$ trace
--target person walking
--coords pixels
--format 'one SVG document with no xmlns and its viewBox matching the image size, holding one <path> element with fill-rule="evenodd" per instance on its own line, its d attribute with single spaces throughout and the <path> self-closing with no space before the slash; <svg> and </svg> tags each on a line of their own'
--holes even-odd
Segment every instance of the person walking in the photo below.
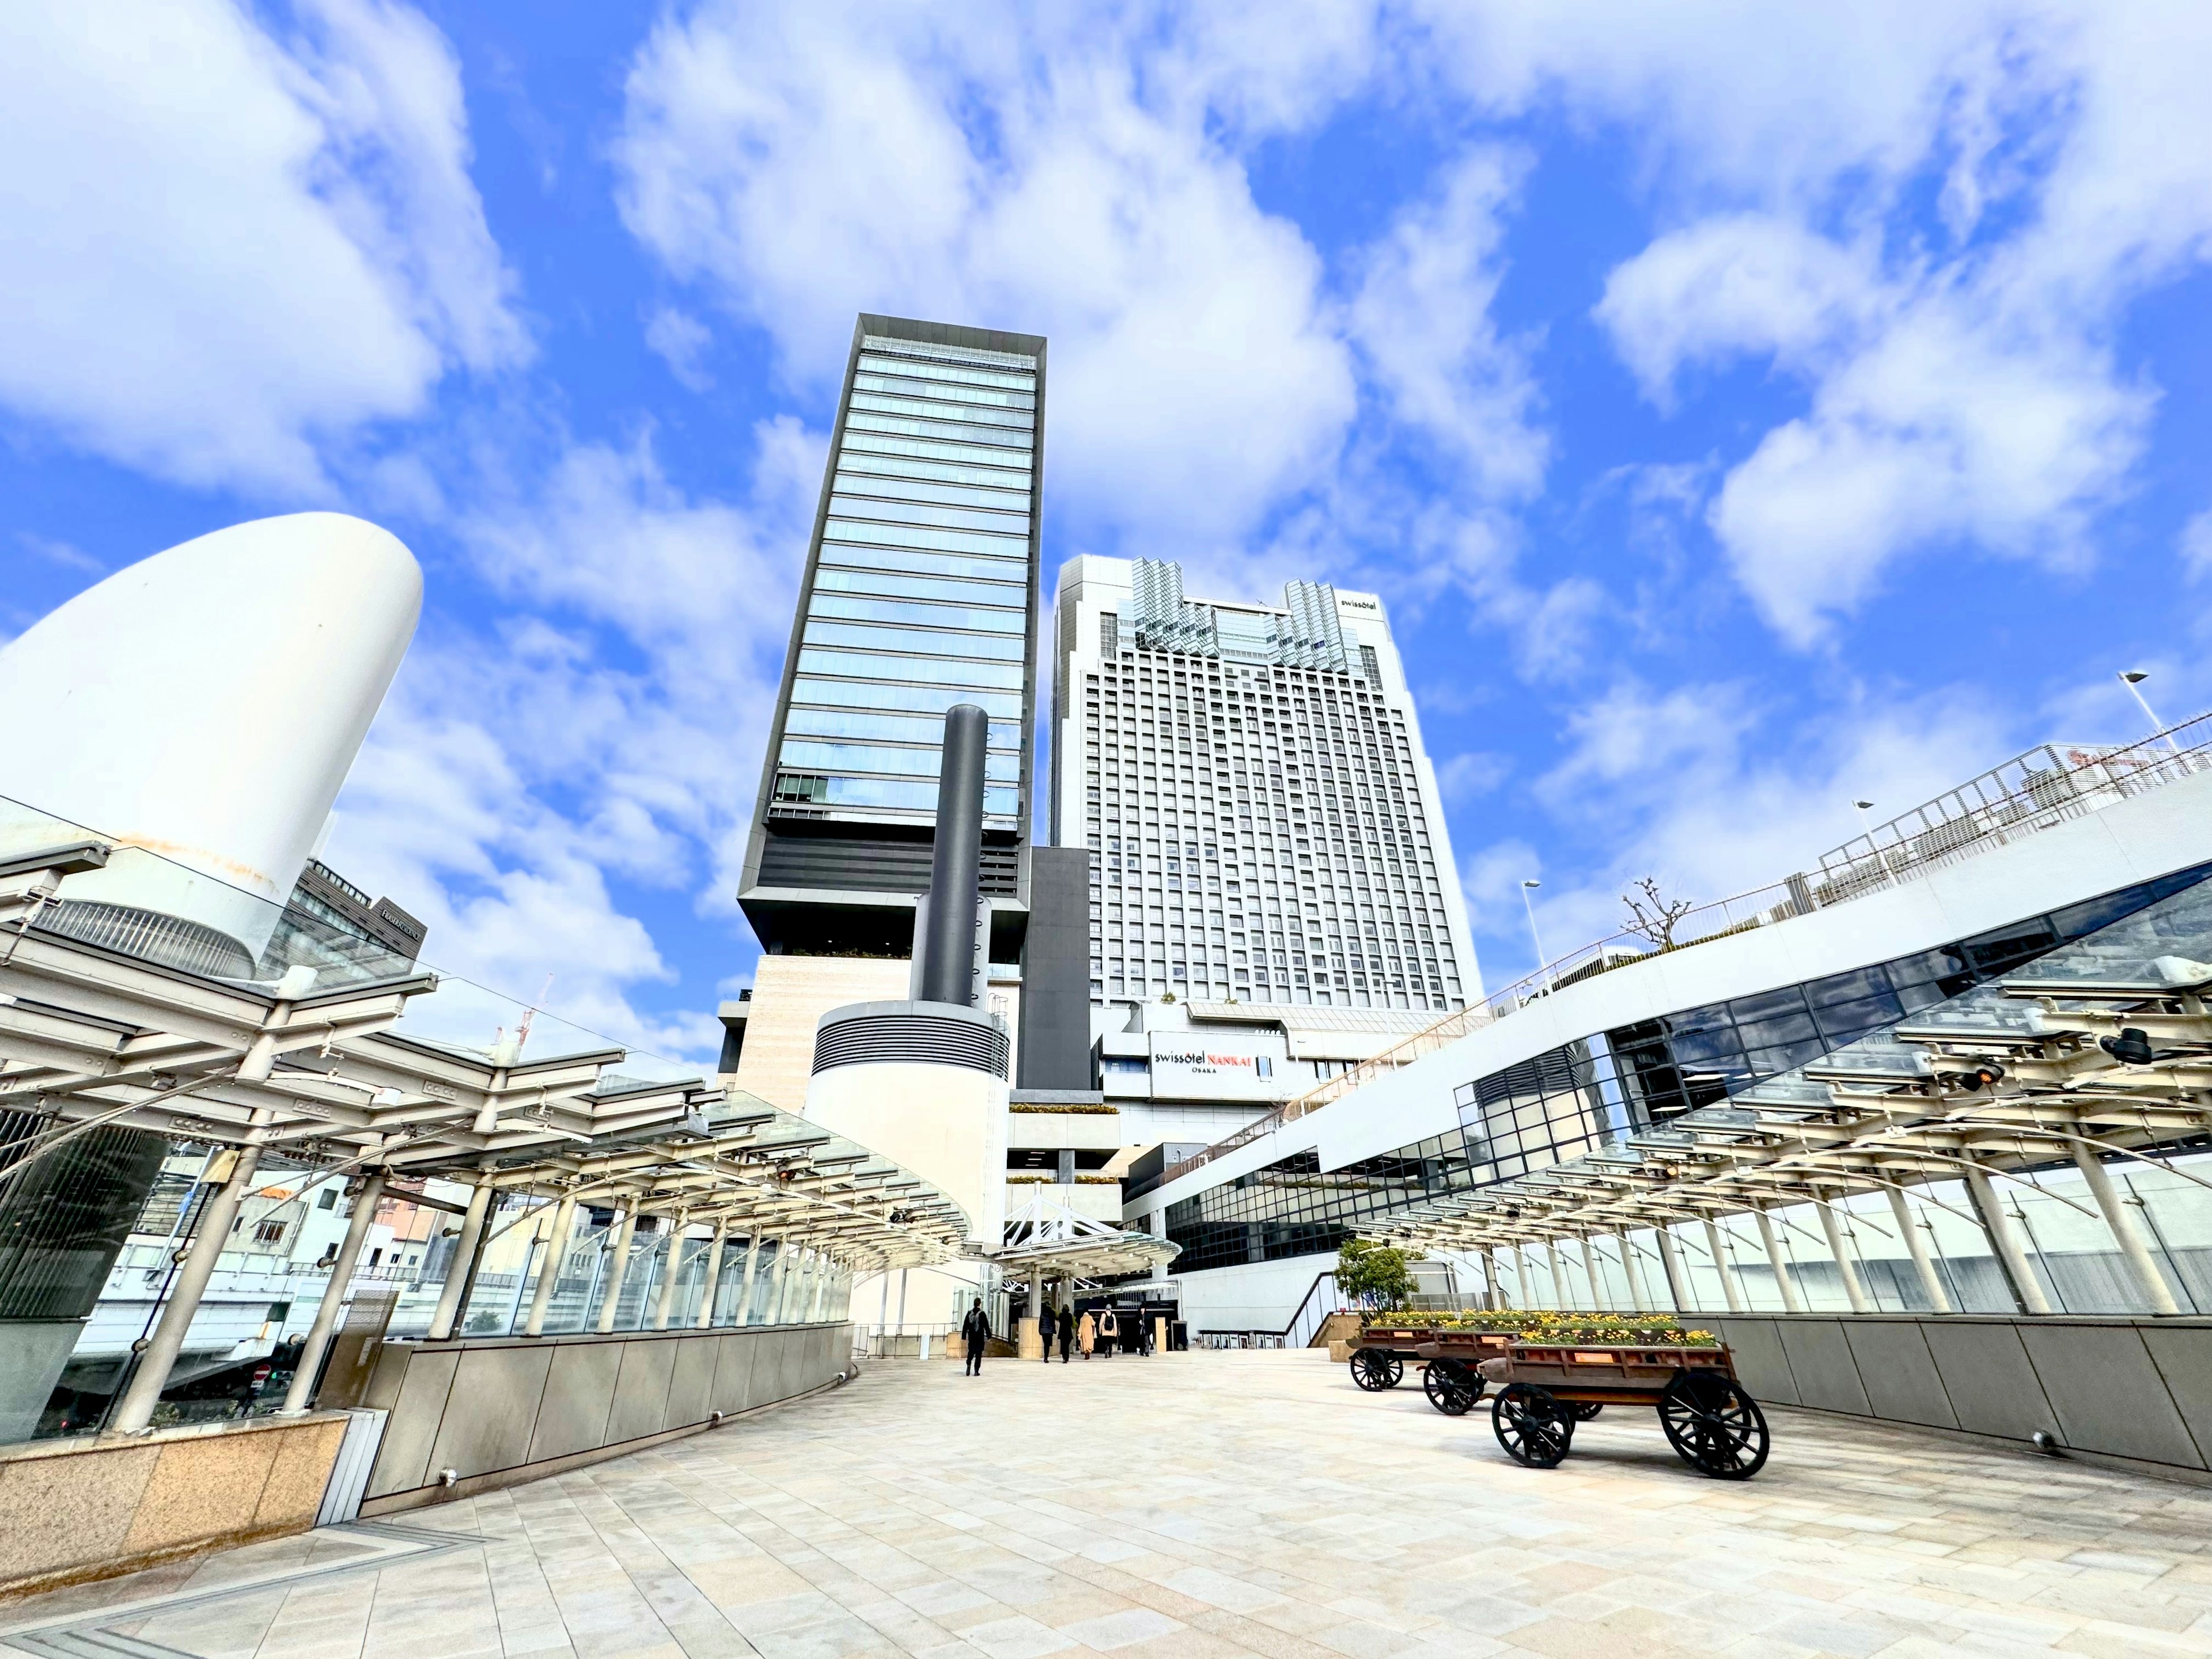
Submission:
<svg viewBox="0 0 2212 1659">
<path fill-rule="evenodd" d="M 1109 1358 L 1115 1351 L 1119 1340 L 1119 1325 L 1112 1307 L 1109 1304 L 1103 1310 L 1098 1328 L 1098 1334 L 1103 1343 L 1103 1351 Z"/>
<path fill-rule="evenodd" d="M 1097 1334 L 1096 1321 L 1089 1311 L 1085 1311 L 1079 1322 L 1078 1341 L 1080 1351 L 1086 1361 L 1093 1355 Z"/>
<path fill-rule="evenodd" d="M 1074 1336 L 1074 1316 L 1071 1307 L 1064 1304 L 1059 1310 L 1057 1327 L 1061 1364 L 1068 1363 Z"/>
<path fill-rule="evenodd" d="M 961 1324 L 961 1332 L 966 1344 L 965 1375 L 980 1376 L 981 1366 L 989 1334 L 988 1321 L 978 1296 Z"/>
<path fill-rule="evenodd" d="M 1049 1364 L 1057 1322 L 1055 1311 L 1048 1301 L 1042 1303 L 1038 1316 L 1038 1330 L 1041 1349 L 1041 1357 L 1043 1362 Z"/>
</svg>

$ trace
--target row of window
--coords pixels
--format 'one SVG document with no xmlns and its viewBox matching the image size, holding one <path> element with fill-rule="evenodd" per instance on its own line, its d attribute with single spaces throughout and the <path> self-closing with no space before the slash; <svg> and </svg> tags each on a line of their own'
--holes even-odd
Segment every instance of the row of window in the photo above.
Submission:
<svg viewBox="0 0 2212 1659">
<path fill-rule="evenodd" d="M 793 706 L 787 713 L 785 726 L 786 736 L 799 735 L 848 739 L 879 739 L 890 742 L 937 744 L 941 741 L 944 723 L 941 716 L 867 714 Z M 1018 754 L 1021 746 L 1019 726 L 993 721 L 988 727 L 988 747 Z"/>
<path fill-rule="evenodd" d="M 850 678 L 915 682 L 937 688 L 1020 690 L 1024 682 L 1024 668 L 1020 662 L 997 663 L 953 657 L 908 657 L 808 647 L 801 650 L 798 671 L 802 673 Z M 955 696 L 951 701 L 967 701 L 965 697 Z"/>
<path fill-rule="evenodd" d="M 969 466 L 1017 471 L 1026 477 L 1030 470 L 1030 456 L 1027 451 L 848 428 L 842 441 L 840 465 L 864 465 L 861 456 L 893 456 L 949 462 Z"/>
<path fill-rule="evenodd" d="M 817 568 L 814 582 L 814 593 L 842 592 L 929 599 L 1014 607 L 1025 614 L 1028 597 L 1026 584 L 1015 577 L 1003 580 L 915 575 L 876 569 L 848 569 L 823 566 Z"/>
<path fill-rule="evenodd" d="M 804 653 L 792 692 L 792 703 L 823 705 L 838 708 L 891 710 L 940 716 L 956 703 L 970 702 L 983 708 L 994 720 L 1019 721 L 1023 713 L 1018 689 L 1011 693 L 969 685 L 946 684 L 941 674 L 926 678 L 915 684 L 879 684 L 831 678 L 836 672 L 806 663 L 806 656 L 834 654 Z"/>
<path fill-rule="evenodd" d="M 902 481 L 881 481 L 881 488 L 869 494 L 833 493 L 827 511 L 833 517 L 854 520 L 884 520 L 974 530 L 1026 538 L 1030 529 L 1027 496 L 1009 495 L 1003 502 L 983 507 L 945 504 L 912 499 L 904 493 L 910 488 Z"/>
<path fill-rule="evenodd" d="M 986 452 L 997 447 L 1026 453 L 1034 448 L 1031 431 L 1003 428 L 968 421 L 943 420 L 872 410 L 863 406 L 852 409 L 845 418 L 848 436 L 865 433 L 957 444 L 967 449 Z"/>
</svg>

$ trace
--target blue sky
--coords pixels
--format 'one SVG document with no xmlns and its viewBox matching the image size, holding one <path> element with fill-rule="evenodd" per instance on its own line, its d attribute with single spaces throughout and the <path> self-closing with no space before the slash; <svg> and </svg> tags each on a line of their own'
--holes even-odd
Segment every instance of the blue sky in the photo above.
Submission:
<svg viewBox="0 0 2212 1659">
<path fill-rule="evenodd" d="M 550 1005 L 577 1021 L 678 1056 L 711 1052 L 714 1003 L 748 980 L 755 951 L 732 895 L 852 314 L 863 307 L 1043 332 L 1054 341 L 1046 458 L 1048 569 L 1080 551 L 1181 557 L 1209 586 L 1271 596 L 1291 574 L 1381 590 L 1392 607 L 1441 775 L 1486 979 L 1499 985 L 1533 965 L 1516 883 L 1540 877 L 1546 943 L 1560 951 L 1612 929 L 1635 877 L 1703 900 L 1774 880 L 1855 831 L 1854 795 L 1899 811 L 2036 741 L 2131 739 L 2144 724 L 2112 675 L 2135 667 L 2168 720 L 2212 704 L 2203 607 L 2211 572 L 2212 10 L 2199 4 L 1365 4 L 872 7 L 805 0 L 641 8 L 118 2 L 12 7 L 0 24 L 0 627 L 16 630 L 103 573 L 226 522 L 314 506 L 356 511 L 398 532 L 427 569 L 423 625 L 342 800 L 331 861 L 428 920 L 434 962 Z"/>
</svg>

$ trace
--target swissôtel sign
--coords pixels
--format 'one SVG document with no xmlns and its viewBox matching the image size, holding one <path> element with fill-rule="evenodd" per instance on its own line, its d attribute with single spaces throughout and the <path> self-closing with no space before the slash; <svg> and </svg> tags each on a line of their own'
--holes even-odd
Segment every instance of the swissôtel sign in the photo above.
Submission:
<svg viewBox="0 0 2212 1659">
<path fill-rule="evenodd" d="M 1285 1086 L 1277 1056 L 1222 1050 L 1189 1042 L 1187 1039 L 1155 1037 L 1151 1053 L 1152 1085 L 1154 1096 L 1176 1095 L 1195 1097 L 1266 1099 L 1279 1094 Z"/>
</svg>

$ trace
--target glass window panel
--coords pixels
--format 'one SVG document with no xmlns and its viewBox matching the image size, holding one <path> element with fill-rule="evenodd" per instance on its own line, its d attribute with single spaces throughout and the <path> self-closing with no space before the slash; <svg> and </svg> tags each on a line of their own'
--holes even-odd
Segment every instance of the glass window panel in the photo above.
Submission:
<svg viewBox="0 0 2212 1659">
<path fill-rule="evenodd" d="M 1857 1002 L 1887 994 L 1890 988 L 1887 971 L 1878 964 L 1807 982 L 1802 988 L 1807 1000 L 1816 1011 L 1829 1006 Z"/>
<path fill-rule="evenodd" d="M 882 496 L 1026 514 L 1030 505 L 1030 489 L 1026 474 L 993 474 L 982 469 L 955 467 L 949 464 L 860 454 L 844 457 L 833 479 L 833 492 Z"/>
<path fill-rule="evenodd" d="M 1028 432 L 1035 423 L 1032 411 L 908 395 L 896 396 L 856 390 L 848 404 L 852 411 L 867 410 L 883 414 Z"/>
<path fill-rule="evenodd" d="M 957 443 L 978 448 L 1000 447 L 1028 453 L 1033 447 L 1032 434 L 1028 430 L 992 426 L 973 422 L 953 422 L 855 408 L 847 415 L 846 431 L 849 434 L 860 432 Z"/>
<path fill-rule="evenodd" d="M 1802 987 L 1791 986 L 1732 1000 L 1725 1006 L 1739 1025 L 1780 1015 L 1802 1015 L 1806 1010 L 1806 1001 Z"/>
<path fill-rule="evenodd" d="M 1004 469 L 998 476 L 1028 482 L 1030 458 L 1027 452 L 911 437 L 849 428 L 842 437 L 840 465 L 856 455 L 926 458 L 942 462 L 967 464 L 967 470 Z M 867 463 L 854 459 L 850 464 L 861 465 Z"/>
<path fill-rule="evenodd" d="M 958 628 L 1016 635 L 1026 635 L 1026 614 L 1021 611 L 939 605 L 817 592 L 811 606 L 811 616 L 896 623 L 908 623 L 933 628 Z"/>
<path fill-rule="evenodd" d="M 932 684 L 900 685 L 863 684 L 844 679 L 819 678 L 819 674 L 841 672 L 806 659 L 836 656 L 838 653 L 802 653 L 801 672 L 794 680 L 793 701 L 848 708 L 889 709 L 939 714 L 957 702 L 972 702 L 984 708 L 988 715 L 1018 721 L 1022 714 L 1020 696 L 965 685 L 945 684 L 940 665 L 930 664 Z"/>
<path fill-rule="evenodd" d="M 957 658 L 909 658 L 890 655 L 874 655 L 810 647 L 802 650 L 799 667 L 802 672 L 858 678 L 896 679 L 968 687 L 1019 690 L 1024 682 L 1023 665 L 962 660 Z"/>
<path fill-rule="evenodd" d="M 794 703 L 787 714 L 786 733 L 846 738 L 868 738 L 927 743 L 940 743 L 944 723 L 941 716 L 862 713 L 840 708 L 817 708 L 800 706 L 795 700 L 817 683 L 805 680 L 794 687 Z M 1019 751 L 1019 726 L 993 721 L 988 727 L 990 748 Z"/>
<path fill-rule="evenodd" d="M 906 748 L 787 738 L 780 752 L 780 764 L 787 769 L 850 772 L 884 772 L 935 777 L 941 772 L 941 751 L 930 748 Z M 1018 782 L 1019 755 L 991 751 L 986 756 L 986 777 L 988 781 Z"/>
<path fill-rule="evenodd" d="M 940 653 L 951 659 L 973 655 L 1018 662 L 1025 653 L 1026 640 L 1024 635 L 994 636 L 969 632 L 936 631 L 909 627 L 880 627 L 866 623 L 808 621 L 803 636 L 805 644 L 854 647 L 867 649 L 884 649 L 895 647 L 909 653 Z"/>
<path fill-rule="evenodd" d="M 841 519 L 863 519 L 978 530 L 1002 535 L 1026 537 L 1030 527 L 1027 512 L 996 512 L 906 501 L 878 499 L 849 495 L 833 495 L 829 513 Z"/>
<path fill-rule="evenodd" d="M 1849 1042 L 1901 1018 L 1905 1008 L 1894 994 L 1887 993 L 1857 1002 L 1835 1005 L 1819 1009 L 1816 1017 L 1822 1036 L 1833 1045 Z"/>
<path fill-rule="evenodd" d="M 1748 1049 L 1779 1043 L 1795 1042 L 1808 1040 L 1818 1034 L 1812 1016 L 1801 1009 L 1794 1013 L 1778 1013 L 1768 1018 L 1739 1023 L 1739 1034 L 1743 1046 Z"/>
<path fill-rule="evenodd" d="M 1017 582 L 993 583 L 822 567 L 816 573 L 814 590 L 939 599 L 959 603 L 993 605 L 1026 610 L 1027 587 Z"/>
<path fill-rule="evenodd" d="M 938 786 L 933 779 L 926 781 L 831 777 L 827 781 L 826 802 L 830 805 L 911 810 L 934 811 Z M 1011 817 L 1018 811 L 1018 789 L 986 788 L 984 807 L 988 817 Z"/>
<path fill-rule="evenodd" d="M 821 547 L 821 564 L 848 568 L 880 568 L 990 580 L 1020 580 L 1026 583 L 1026 544 L 1021 544 L 1025 556 L 1020 561 L 975 557 L 884 547 L 860 547 L 825 540 Z"/>
<path fill-rule="evenodd" d="M 1027 536 L 994 535 L 972 530 L 949 529 L 881 521 L 830 519 L 825 521 L 824 538 L 846 542 L 969 553 L 1026 561 Z"/>
<path fill-rule="evenodd" d="M 1012 389 L 1029 389 L 1035 386 L 1034 359 L 1023 356 L 1000 367 L 986 367 L 987 359 L 974 359 L 955 362 L 909 351 L 871 337 L 864 341 L 859 368 L 908 374 L 956 384 L 1003 386 Z"/>
<path fill-rule="evenodd" d="M 865 363 L 854 378 L 854 392 L 908 397 L 920 397 L 1012 410 L 1032 410 L 1035 404 L 1034 390 L 972 386 L 958 380 L 914 374 L 902 368 L 896 373 L 884 373 Z"/>
</svg>

